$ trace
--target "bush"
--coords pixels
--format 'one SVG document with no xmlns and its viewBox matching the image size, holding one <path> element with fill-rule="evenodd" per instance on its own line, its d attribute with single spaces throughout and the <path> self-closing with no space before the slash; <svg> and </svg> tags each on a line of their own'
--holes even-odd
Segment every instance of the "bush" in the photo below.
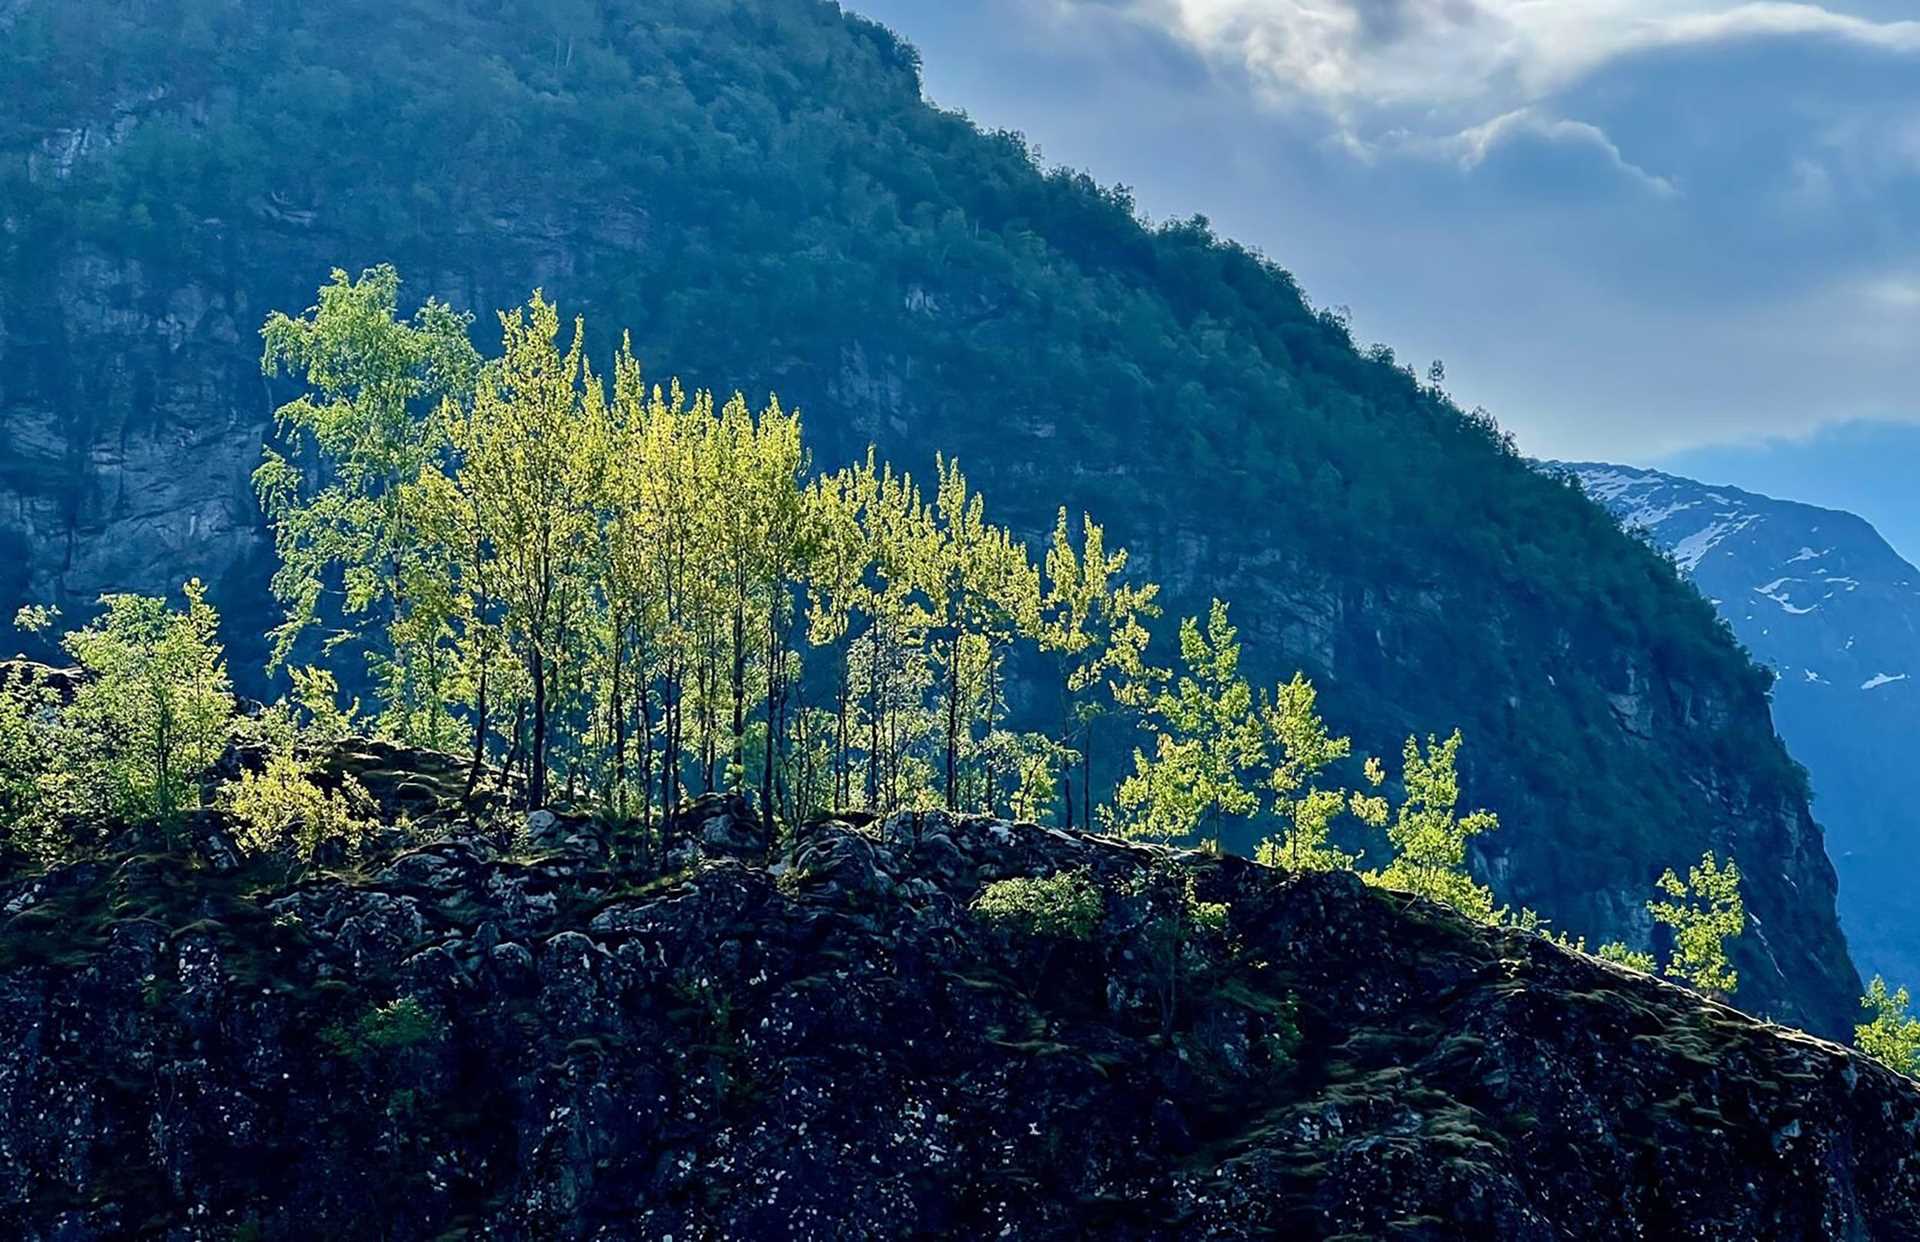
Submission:
<svg viewBox="0 0 1920 1242">
<path fill-rule="evenodd" d="M 1909 1013 L 1910 993 L 1905 986 L 1891 992 L 1883 978 L 1875 976 L 1861 1005 L 1874 1013 L 1873 1020 L 1855 1027 L 1855 1043 L 1862 1051 L 1901 1073 L 1914 1076 L 1920 1068 L 1920 1021 Z"/>
<path fill-rule="evenodd" d="M 1610 942 L 1600 946 L 1596 955 L 1603 960 L 1617 964 L 1642 973 L 1651 974 L 1655 971 L 1656 962 L 1652 954 L 1631 948 L 1621 942 Z"/>
<path fill-rule="evenodd" d="M 1030 934 L 1077 940 L 1090 940 L 1104 916 L 1104 895 L 1089 870 L 1081 869 L 1045 877 L 1016 877 L 987 884 L 971 906 L 986 921 Z"/>
<path fill-rule="evenodd" d="M 61 763 L 73 765 L 90 797 L 106 804 L 78 808 L 84 812 L 108 812 L 129 819 L 151 817 L 166 823 L 200 804 L 200 780 L 221 754 L 233 728 L 234 702 L 217 631 L 218 618 L 197 579 L 184 584 L 185 611 L 170 609 L 164 599 L 124 594 L 102 597 L 106 612 L 88 627 L 69 633 L 62 643 L 86 673 L 62 717 Z"/>
<path fill-rule="evenodd" d="M 258 855 L 290 850 L 302 863 L 310 863 L 319 847 L 331 840 L 340 840 L 352 852 L 376 824 L 368 813 L 374 803 L 364 787 L 348 776 L 340 789 L 324 790 L 314 782 L 312 770 L 291 748 L 275 750 L 262 773 L 245 772 L 221 789 L 221 805 L 235 821 L 237 843 L 246 853 Z"/>
<path fill-rule="evenodd" d="M 362 1061 L 376 1052 L 406 1051 L 440 1039 L 444 1033 L 443 1023 L 430 1014 L 413 997 L 401 997 L 393 1001 L 371 1008 L 352 1024 L 333 1023 L 321 1031 L 321 1039 L 338 1055 Z"/>
</svg>

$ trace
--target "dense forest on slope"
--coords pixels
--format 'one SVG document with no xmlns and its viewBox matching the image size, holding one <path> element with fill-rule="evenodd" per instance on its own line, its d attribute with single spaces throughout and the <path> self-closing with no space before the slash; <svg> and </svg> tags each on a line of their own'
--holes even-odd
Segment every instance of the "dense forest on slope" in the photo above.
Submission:
<svg viewBox="0 0 1920 1242">
<path fill-rule="evenodd" d="M 726 380 L 800 404 L 827 460 L 852 458 L 871 439 L 897 460 L 941 446 L 959 455 L 1019 528 L 1040 535 L 1059 504 L 1096 510 L 1168 592 L 1169 614 L 1200 612 L 1212 592 L 1239 600 L 1253 650 L 1338 685 L 1358 744 L 1380 751 L 1405 732 L 1458 722 L 1468 734 L 1472 799 L 1500 808 L 1507 826 L 1480 854 L 1486 876 L 1565 925 L 1646 943 L 1643 892 L 1666 862 L 1716 848 L 1750 862 L 1756 933 L 1743 950 L 1748 1002 L 1829 1032 L 1849 1022 L 1858 988 L 1832 916 L 1832 876 L 1797 773 L 1772 734 L 1758 673 L 1691 590 L 1570 488 L 1528 471 L 1486 418 L 1465 416 L 1381 349 L 1358 350 L 1337 317 L 1314 310 L 1284 271 L 1189 220 L 1145 228 L 1125 192 L 1038 167 L 1026 143 L 922 103 L 913 52 L 880 28 L 813 0 L 531 3 L 24 0 L 0 9 L 0 356 L 4 356 L 0 540 L 22 567 L 0 589 L 75 604 L 106 588 L 172 589 L 187 571 L 202 573 L 239 634 L 263 629 L 265 557 L 246 482 L 280 391 L 261 387 L 253 331 L 268 308 L 301 305 L 329 266 L 395 261 L 417 286 L 468 309 L 514 304 L 539 284 L 602 324 L 628 325 L 649 368 Z"/>
</svg>

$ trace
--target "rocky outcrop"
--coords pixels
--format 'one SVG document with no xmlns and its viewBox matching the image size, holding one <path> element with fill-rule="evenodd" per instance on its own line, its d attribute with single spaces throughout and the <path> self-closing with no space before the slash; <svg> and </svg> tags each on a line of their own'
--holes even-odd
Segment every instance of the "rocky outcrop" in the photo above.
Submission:
<svg viewBox="0 0 1920 1242">
<path fill-rule="evenodd" d="M 1290 875 L 1243 861 L 939 812 L 810 824 L 776 842 L 738 801 L 700 801 L 672 826 L 671 871 L 649 868 L 627 834 L 544 811 L 515 855 L 468 831 L 289 884 L 211 870 L 198 857 L 129 853 L 0 883 L 0 1233 L 24 1239 L 303 1237 L 697 1238 L 1406 1236 L 1427 1238 L 1904 1237 L 1920 1234 L 1920 1090 L 1858 1055 L 1520 933 L 1469 927 L 1441 908 L 1337 874 Z M 1097 925 L 1086 940 L 1061 940 L 985 919 L 973 903 L 991 881 L 1082 872 L 1099 892 Z"/>
</svg>

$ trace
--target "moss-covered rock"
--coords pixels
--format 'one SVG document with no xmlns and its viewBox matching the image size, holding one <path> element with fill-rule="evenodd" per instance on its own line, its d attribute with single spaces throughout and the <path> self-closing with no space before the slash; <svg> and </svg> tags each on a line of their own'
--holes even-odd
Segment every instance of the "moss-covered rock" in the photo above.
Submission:
<svg viewBox="0 0 1920 1242">
<path fill-rule="evenodd" d="M 954 1236 L 1897 1237 L 1920 1233 L 1920 1090 L 1866 1058 L 1519 932 L 1470 927 L 1439 908 L 1335 874 L 1291 875 L 1246 862 L 946 813 L 810 823 L 777 851 L 740 801 L 709 799 L 683 815 L 658 866 L 614 829 L 556 833 L 536 852 L 474 830 L 287 884 L 209 866 L 199 852 L 111 857 L 0 885 L 0 1234 L 27 1239 L 301 1237 L 693 1238 Z M 1035 933 L 972 908 L 994 882 L 1060 875 L 1099 895 L 1085 939 Z"/>
</svg>

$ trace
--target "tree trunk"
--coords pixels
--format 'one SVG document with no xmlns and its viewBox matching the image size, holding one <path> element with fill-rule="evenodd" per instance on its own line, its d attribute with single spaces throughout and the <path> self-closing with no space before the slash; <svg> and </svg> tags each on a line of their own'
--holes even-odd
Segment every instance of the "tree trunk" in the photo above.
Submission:
<svg viewBox="0 0 1920 1242">
<path fill-rule="evenodd" d="M 879 784 L 881 741 L 881 701 L 879 689 L 879 653 L 877 625 L 869 630 L 870 663 L 869 668 L 870 728 L 870 742 L 868 764 L 868 801 L 870 810 L 879 811 Z"/>
<path fill-rule="evenodd" d="M 1083 806 L 1082 823 L 1087 831 L 1091 831 L 1093 827 L 1093 819 L 1091 811 L 1091 775 L 1093 740 L 1093 718 L 1089 716 L 1084 727 L 1082 752 L 1082 794 Z"/>
<path fill-rule="evenodd" d="M 642 798 L 641 819 L 643 826 L 651 825 L 651 809 L 653 797 L 652 780 L 652 701 L 651 688 L 645 680 L 639 684 L 641 729 L 640 740 L 640 772 L 639 783 Z"/>
<path fill-rule="evenodd" d="M 745 678 L 747 658 L 745 589 L 743 585 L 737 588 L 733 621 L 733 653 L 731 673 L 732 707 L 732 734 L 731 763 L 740 765 L 739 785 L 743 786 L 745 781 L 744 761 L 745 699 Z"/>
<path fill-rule="evenodd" d="M 990 816 L 997 815 L 997 791 L 995 782 L 996 774 L 994 760 L 994 737 L 996 713 L 997 665 L 994 646 L 990 643 L 987 651 L 985 719 L 986 744 L 984 760 L 984 790 L 985 812 Z"/>
<path fill-rule="evenodd" d="M 612 657 L 611 725 L 614 745 L 614 801 L 616 813 L 624 814 L 627 800 L 627 720 L 623 693 L 624 623 L 616 618 L 614 625 L 614 646 Z"/>
<path fill-rule="evenodd" d="M 547 695 L 546 662 L 536 646 L 531 658 L 531 666 L 533 697 L 532 714 L 532 735 L 529 753 L 528 804 L 530 810 L 543 808 L 547 794 Z"/>
<path fill-rule="evenodd" d="M 836 712 L 836 754 L 833 775 L 833 810 L 836 815 L 843 811 L 850 792 L 850 774 L 848 770 L 850 681 L 851 675 L 850 658 L 851 644 L 842 663 L 838 682 Z"/>
<path fill-rule="evenodd" d="M 779 647 L 780 589 L 776 587 L 769 600 L 767 638 L 767 687 L 766 732 L 763 758 L 762 789 L 762 814 L 767 817 L 767 826 L 771 828 L 774 811 L 773 797 L 776 744 L 780 722 L 780 698 L 784 691 L 782 684 L 783 671 Z"/>
<path fill-rule="evenodd" d="M 960 628 L 957 624 L 949 640 L 949 680 L 947 698 L 946 793 L 946 804 L 949 811 L 958 810 L 957 762 L 960 672 L 959 668 Z"/>
<path fill-rule="evenodd" d="M 483 647 L 477 687 L 473 750 L 473 755 L 464 795 L 467 800 L 472 798 L 484 764 L 488 709 L 489 661 Z"/>
</svg>

